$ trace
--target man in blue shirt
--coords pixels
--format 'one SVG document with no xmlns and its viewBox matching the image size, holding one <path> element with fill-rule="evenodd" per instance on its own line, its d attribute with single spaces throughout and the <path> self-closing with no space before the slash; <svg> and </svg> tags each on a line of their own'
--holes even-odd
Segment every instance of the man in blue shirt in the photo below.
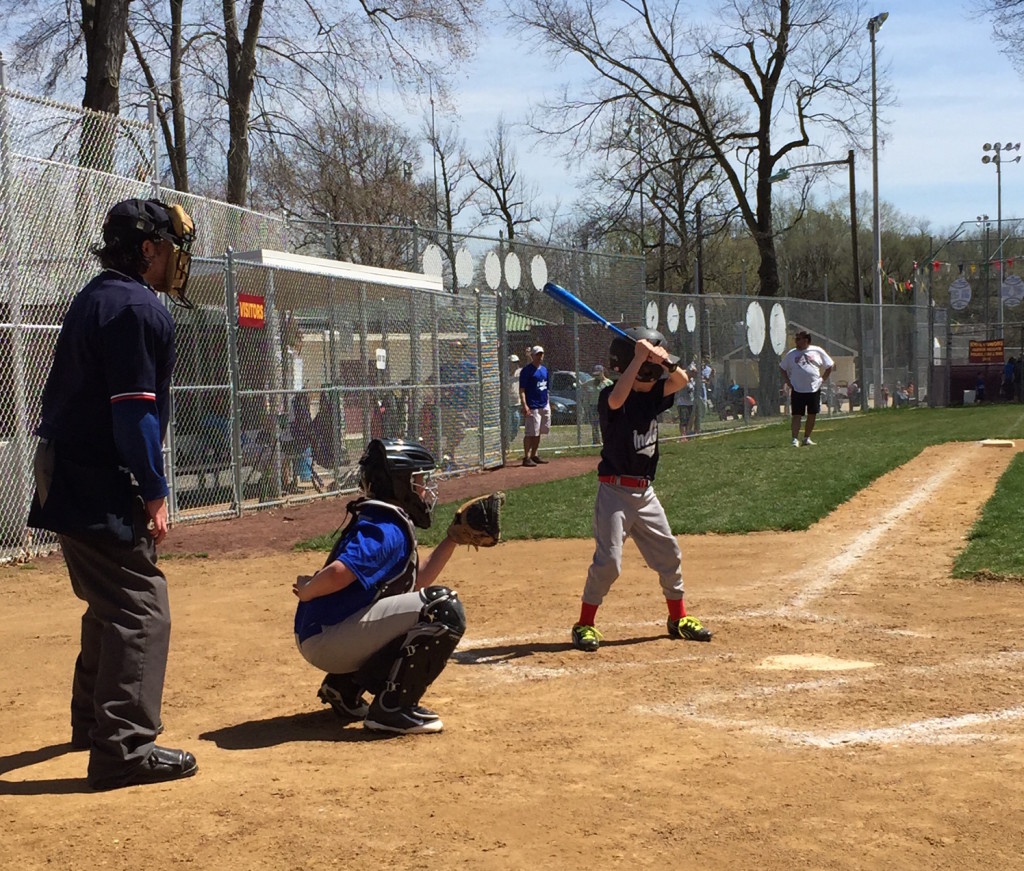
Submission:
<svg viewBox="0 0 1024 871">
<path fill-rule="evenodd" d="M 161 445 L 168 423 L 171 377 L 175 361 L 174 320 L 156 295 L 159 290 L 184 306 L 195 225 L 184 209 L 154 200 L 131 199 L 117 204 L 108 212 L 103 229 L 103 244 L 92 249 L 104 269 L 75 296 L 64 318 L 43 395 L 35 467 L 36 488 L 27 525 L 57 532 L 75 594 L 87 604 L 81 627 L 81 650 L 75 665 L 71 705 L 72 747 L 90 750 L 87 778 L 93 789 L 106 789 L 171 780 L 197 773 L 193 754 L 156 746 L 155 739 L 162 730 L 161 702 L 171 629 L 166 579 L 156 564 L 156 546 L 168 532 L 167 487 Z"/>
<path fill-rule="evenodd" d="M 395 734 L 435 733 L 444 727 L 438 715 L 418 703 L 427 689 L 440 674 L 465 631 L 465 613 L 455 590 L 434 584 L 455 550 L 455 541 L 448 535 L 420 567 L 415 528 L 429 528 L 438 491 L 430 479 L 436 460 L 420 444 L 397 439 L 373 439 L 359 462 L 362 497 L 347 506 L 350 518 L 319 572 L 298 577 L 292 590 L 299 599 L 294 622 L 295 640 L 304 659 L 326 673 L 317 696 L 345 721 L 363 721 L 364 729 Z M 375 696 L 368 704 L 363 691 Z"/>
<path fill-rule="evenodd" d="M 536 344 L 530 350 L 531 363 L 521 369 L 519 380 L 519 394 L 524 423 L 524 453 L 523 466 L 532 466 L 549 463 L 547 459 L 539 457 L 537 453 L 542 435 L 547 434 L 550 430 L 551 415 L 548 391 L 548 371 L 544 365 L 544 348 Z"/>
</svg>

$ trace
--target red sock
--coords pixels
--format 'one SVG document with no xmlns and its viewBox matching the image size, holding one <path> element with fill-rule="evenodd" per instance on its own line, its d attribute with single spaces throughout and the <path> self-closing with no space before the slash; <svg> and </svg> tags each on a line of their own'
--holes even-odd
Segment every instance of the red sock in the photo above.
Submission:
<svg viewBox="0 0 1024 871">
<path fill-rule="evenodd" d="M 591 605 L 584 602 L 581 607 L 579 625 L 588 626 L 595 626 L 596 613 L 598 609 L 598 605 Z"/>
<path fill-rule="evenodd" d="M 670 619 L 677 620 L 686 616 L 685 604 L 683 599 L 676 600 L 666 599 Z"/>
</svg>

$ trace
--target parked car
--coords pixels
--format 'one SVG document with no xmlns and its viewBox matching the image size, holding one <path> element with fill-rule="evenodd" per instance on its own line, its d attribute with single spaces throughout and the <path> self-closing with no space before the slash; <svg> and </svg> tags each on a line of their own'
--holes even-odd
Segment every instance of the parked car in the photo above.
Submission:
<svg viewBox="0 0 1024 871">
<path fill-rule="evenodd" d="M 576 422 L 576 410 L 577 404 L 575 400 L 564 396 L 555 395 L 549 392 L 549 400 L 551 411 L 551 419 L 552 425 L 574 425 Z"/>
<path fill-rule="evenodd" d="M 550 373 L 548 386 L 549 392 L 561 397 L 570 398 L 574 403 L 579 401 L 579 387 L 592 380 L 592 376 L 583 372 L 575 372 L 571 370 L 557 370 Z"/>
</svg>

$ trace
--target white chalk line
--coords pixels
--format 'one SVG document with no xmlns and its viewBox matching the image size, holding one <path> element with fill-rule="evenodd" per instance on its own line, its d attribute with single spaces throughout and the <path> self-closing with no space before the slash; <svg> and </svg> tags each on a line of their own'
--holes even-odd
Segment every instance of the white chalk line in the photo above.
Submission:
<svg viewBox="0 0 1024 871">
<path fill-rule="evenodd" d="M 809 746 L 818 749 L 830 749 L 855 745 L 953 744 L 1008 740 L 1014 737 L 1006 734 L 966 733 L 959 730 L 991 724 L 1024 720 L 1024 706 L 983 713 L 969 713 L 958 716 L 932 718 L 889 727 L 867 728 L 822 733 L 766 725 L 762 722 L 708 716 L 700 713 L 687 706 L 664 706 L 636 706 L 641 712 L 680 717 L 726 730 L 740 729 L 792 745 Z"/>
<path fill-rule="evenodd" d="M 926 501 L 965 465 L 967 458 L 961 455 L 957 461 L 945 467 L 926 481 L 912 494 L 906 497 L 887 512 L 872 526 L 862 532 L 852 541 L 845 545 L 839 555 L 828 559 L 823 570 L 785 605 L 782 610 L 804 610 L 812 599 L 817 598 L 827 592 L 848 572 L 875 547 L 882 536 L 891 531 L 896 524 Z"/>
</svg>

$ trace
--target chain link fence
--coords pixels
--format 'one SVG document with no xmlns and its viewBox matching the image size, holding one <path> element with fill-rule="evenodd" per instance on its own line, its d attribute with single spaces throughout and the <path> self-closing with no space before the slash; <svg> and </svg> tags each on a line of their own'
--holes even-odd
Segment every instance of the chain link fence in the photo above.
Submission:
<svg viewBox="0 0 1024 871">
<path fill-rule="evenodd" d="M 163 188 L 156 181 L 156 127 L 30 97 L 4 88 L 0 66 L 0 476 L 0 559 L 18 559 L 54 547 L 53 538 L 23 526 L 32 490 L 31 462 L 41 394 L 64 311 L 97 267 L 89 251 L 110 205 L 124 198 L 154 196 L 183 205 L 197 223 L 190 310 L 172 309 L 177 323 L 178 354 L 166 451 L 172 521 L 239 515 L 247 510 L 352 491 L 364 442 L 375 436 L 421 439 L 449 475 L 500 464 L 517 452 L 521 436 L 515 371 L 536 343 L 546 347 L 554 425 L 543 446 L 546 451 L 597 444 L 594 393 L 585 387 L 595 364 L 607 365 L 610 334 L 539 292 L 546 280 L 563 285 L 599 312 L 622 325 L 656 325 L 682 359 L 708 364 L 710 395 L 702 431 L 749 424 L 752 418 L 785 411 L 770 327 L 781 317 L 784 336 L 806 327 L 837 361 L 836 394 L 825 398 L 828 414 L 880 403 L 873 396 L 875 350 L 872 307 L 714 295 L 644 295 L 643 260 L 476 236 L 448 236 L 416 227 L 373 227 L 281 219 Z M 939 321 L 946 310 L 916 300 L 914 305 L 884 307 L 884 384 L 915 382 L 920 400 L 934 400 L 932 367 L 942 362 L 938 348 L 958 348 L 958 336 Z M 761 354 L 751 353 L 747 338 L 751 304 L 757 303 L 767 326 Z M 755 401 L 732 404 L 730 387 Z M 868 386 L 852 403 L 851 383 Z"/>
</svg>

